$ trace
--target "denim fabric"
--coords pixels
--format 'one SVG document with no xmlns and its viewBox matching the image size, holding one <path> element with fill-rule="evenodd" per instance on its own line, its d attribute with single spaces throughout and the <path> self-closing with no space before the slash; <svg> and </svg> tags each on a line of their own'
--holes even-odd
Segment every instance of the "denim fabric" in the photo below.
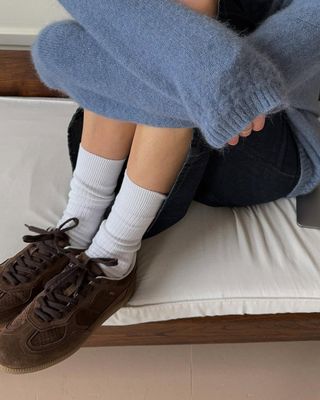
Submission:
<svg viewBox="0 0 320 400">
<path fill-rule="evenodd" d="M 297 145 L 284 111 L 267 117 L 264 129 L 260 132 L 253 132 L 248 138 L 241 138 L 238 146 L 231 146 L 223 153 L 216 150 L 210 149 L 203 145 L 199 131 L 194 130 L 193 143 L 189 156 L 181 170 L 173 187 L 154 220 L 145 233 L 144 238 L 150 237 L 168 228 L 180 220 L 186 213 L 192 200 L 214 207 L 223 206 L 246 206 L 268 202 L 284 197 L 292 190 L 300 176 L 300 164 Z"/>
</svg>

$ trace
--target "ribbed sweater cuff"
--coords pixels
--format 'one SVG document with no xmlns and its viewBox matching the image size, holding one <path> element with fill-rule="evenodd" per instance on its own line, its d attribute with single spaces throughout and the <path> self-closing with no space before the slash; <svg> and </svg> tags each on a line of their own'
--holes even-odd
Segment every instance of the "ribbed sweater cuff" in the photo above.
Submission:
<svg viewBox="0 0 320 400">
<path fill-rule="evenodd" d="M 200 124 L 203 134 L 210 145 L 215 148 L 222 148 L 230 139 L 238 134 L 261 113 L 265 115 L 278 112 L 286 108 L 289 104 L 287 90 L 284 80 L 280 72 L 270 60 L 250 46 L 244 44 L 235 60 L 234 65 L 225 72 L 221 77 L 219 84 L 215 89 L 212 95 L 213 100 L 212 104 L 207 103 L 203 103 L 200 108 L 205 111 L 201 113 Z"/>
</svg>

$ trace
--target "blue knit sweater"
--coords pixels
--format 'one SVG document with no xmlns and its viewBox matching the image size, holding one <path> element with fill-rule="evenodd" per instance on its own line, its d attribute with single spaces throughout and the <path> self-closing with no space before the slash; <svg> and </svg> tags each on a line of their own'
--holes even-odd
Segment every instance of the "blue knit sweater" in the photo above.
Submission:
<svg viewBox="0 0 320 400">
<path fill-rule="evenodd" d="M 249 36 L 241 36 L 231 29 L 227 24 L 200 14 L 172 0 L 59 0 L 75 20 L 56 21 L 42 29 L 32 47 L 32 60 L 41 79 L 47 86 L 62 90 L 84 107 L 106 116 L 157 126 L 184 127 L 199 127 L 207 143 L 214 148 L 221 149 L 259 114 L 271 114 L 286 109 L 298 141 L 302 168 L 300 180 L 288 197 L 309 192 L 320 182 L 320 108 L 318 100 L 320 85 L 320 13 L 319 0 L 273 0 L 270 15 Z"/>
</svg>

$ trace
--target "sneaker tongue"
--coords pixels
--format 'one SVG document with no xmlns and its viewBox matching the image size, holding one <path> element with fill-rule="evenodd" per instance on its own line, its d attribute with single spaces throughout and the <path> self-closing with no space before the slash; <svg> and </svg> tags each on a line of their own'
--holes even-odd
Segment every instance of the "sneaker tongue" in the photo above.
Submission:
<svg viewBox="0 0 320 400">
<path fill-rule="evenodd" d="M 90 261 L 89 266 L 88 266 L 94 275 L 99 276 L 103 275 L 104 277 L 105 275 L 103 271 L 99 265 L 95 262 Z"/>
<path fill-rule="evenodd" d="M 66 296 L 70 297 L 74 295 L 75 293 L 79 292 L 84 285 L 88 285 L 91 280 L 98 275 L 103 275 L 103 272 L 97 264 L 91 261 L 87 264 L 86 269 L 87 267 L 87 272 L 83 278 L 83 279 L 80 286 L 81 287 L 77 286 L 77 278 L 75 278 L 75 281 L 69 282 L 66 287 L 62 290 L 62 293 Z"/>
<path fill-rule="evenodd" d="M 58 246 L 62 247 L 63 248 L 69 245 L 70 244 L 69 242 L 69 238 L 67 234 L 65 232 L 64 234 L 64 238 L 59 239 L 57 242 Z"/>
<path fill-rule="evenodd" d="M 87 264 L 87 268 L 90 270 L 91 274 L 89 275 L 96 275 L 94 276 L 101 275 L 105 275 L 103 271 L 97 263 L 91 260 L 90 259 L 88 263 Z M 78 254 L 78 259 L 82 261 L 88 261 L 88 257 L 89 258 L 83 251 L 79 256 Z"/>
<path fill-rule="evenodd" d="M 76 285 L 73 283 L 72 283 L 63 290 L 63 294 L 66 296 L 70 297 L 71 296 L 75 293 L 76 289 Z"/>
</svg>

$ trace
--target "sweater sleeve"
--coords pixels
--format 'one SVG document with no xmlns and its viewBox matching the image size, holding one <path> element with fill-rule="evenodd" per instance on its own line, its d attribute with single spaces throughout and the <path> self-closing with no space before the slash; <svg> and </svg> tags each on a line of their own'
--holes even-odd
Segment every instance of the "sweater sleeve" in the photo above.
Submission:
<svg viewBox="0 0 320 400">
<path fill-rule="evenodd" d="M 212 147 L 221 148 L 234 136 L 242 130 L 258 115 L 275 112 L 287 106 L 287 90 L 283 76 L 275 61 L 271 60 L 226 25 L 217 20 L 200 14 L 173 0 L 59 0 L 68 12 L 95 38 L 102 48 L 118 61 L 129 72 L 166 97 L 172 99 L 186 108 L 191 121 L 200 128 L 206 140 Z"/>
<path fill-rule="evenodd" d="M 257 29 L 247 37 L 249 43 L 262 53 L 266 55 L 281 72 L 286 84 L 289 94 L 306 81 L 320 71 L 320 5 L 319 0 L 286 0 L 281 2 L 274 2 L 280 4 L 277 12 L 270 16 L 263 22 L 259 25 Z"/>
</svg>

